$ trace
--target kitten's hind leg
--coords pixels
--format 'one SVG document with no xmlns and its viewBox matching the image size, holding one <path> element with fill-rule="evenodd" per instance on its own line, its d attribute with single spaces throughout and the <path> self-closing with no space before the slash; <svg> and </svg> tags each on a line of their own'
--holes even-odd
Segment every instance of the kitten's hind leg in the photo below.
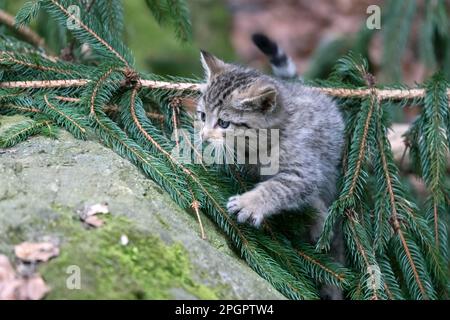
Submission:
<svg viewBox="0 0 450 320">
<path fill-rule="evenodd" d="M 310 240 L 313 244 L 317 243 L 318 240 L 322 232 L 324 224 L 328 214 L 328 209 L 323 200 L 319 198 L 316 198 L 311 204 L 314 209 L 316 209 L 317 213 L 315 217 L 313 225 L 311 227 L 309 232 Z"/>
</svg>

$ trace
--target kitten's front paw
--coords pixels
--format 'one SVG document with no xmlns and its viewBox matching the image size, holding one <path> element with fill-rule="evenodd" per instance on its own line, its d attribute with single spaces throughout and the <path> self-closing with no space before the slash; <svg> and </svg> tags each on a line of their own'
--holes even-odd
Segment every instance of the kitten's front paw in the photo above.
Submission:
<svg viewBox="0 0 450 320">
<path fill-rule="evenodd" d="M 247 194 L 242 194 L 244 195 L 230 197 L 227 205 L 227 209 L 230 214 L 237 214 L 237 222 L 243 223 L 247 221 L 252 225 L 256 227 L 260 226 L 264 218 L 264 214 L 257 204 L 259 202 L 252 201 L 251 197 Z"/>
</svg>

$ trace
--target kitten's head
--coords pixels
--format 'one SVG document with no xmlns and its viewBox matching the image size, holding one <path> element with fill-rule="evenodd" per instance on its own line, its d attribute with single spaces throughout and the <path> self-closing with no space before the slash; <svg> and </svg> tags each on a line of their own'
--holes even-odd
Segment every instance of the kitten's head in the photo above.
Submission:
<svg viewBox="0 0 450 320">
<path fill-rule="evenodd" d="M 210 54 L 202 51 L 201 60 L 206 76 L 206 83 L 202 89 L 202 93 L 197 106 L 197 114 L 201 124 L 201 137 L 204 142 L 208 140 L 219 142 L 223 141 L 226 134 L 233 134 L 238 129 L 264 129 L 269 127 L 268 119 L 277 107 L 277 101 L 278 97 L 276 85 L 272 79 L 254 70 L 226 63 Z"/>
</svg>

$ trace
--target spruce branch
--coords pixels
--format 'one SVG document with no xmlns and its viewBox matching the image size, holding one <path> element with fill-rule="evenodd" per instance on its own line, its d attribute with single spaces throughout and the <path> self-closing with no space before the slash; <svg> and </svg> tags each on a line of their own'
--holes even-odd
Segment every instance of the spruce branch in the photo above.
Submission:
<svg viewBox="0 0 450 320">
<path fill-rule="evenodd" d="M 63 107 L 57 107 L 52 103 L 50 101 L 47 94 L 42 97 L 46 105 L 42 105 L 42 110 L 45 114 L 49 116 L 57 123 L 61 126 L 65 128 L 75 136 L 79 139 L 86 139 L 86 134 L 87 132 L 84 124 L 82 123 L 85 122 L 82 118 L 78 117 L 74 114 L 70 114 L 70 110 L 64 110 Z"/>
<path fill-rule="evenodd" d="M 314 278 L 318 278 L 324 281 L 328 278 L 334 279 L 330 282 L 336 285 L 340 287 L 345 287 L 348 283 L 348 275 L 344 271 L 338 272 L 328 266 L 320 260 L 315 258 L 313 255 L 313 249 L 308 253 L 304 247 L 301 249 L 295 249 L 300 258 L 306 260 L 304 261 L 311 265 L 312 275 L 314 275 Z M 320 276 L 323 273 L 329 275 L 329 277 L 324 275 Z M 324 260 L 323 256 L 321 260 Z"/>
<path fill-rule="evenodd" d="M 95 110 L 96 106 L 101 106 L 103 101 L 97 101 L 97 98 L 99 94 L 100 89 L 104 86 L 107 79 L 112 75 L 114 71 L 117 71 L 117 68 L 113 67 L 109 67 L 99 78 L 95 83 L 92 89 L 92 93 L 89 94 L 89 108 L 90 112 L 89 113 L 91 117 L 95 114 Z M 106 97 L 102 100 L 107 101 Z"/>
<path fill-rule="evenodd" d="M 445 178 L 447 166 L 446 159 L 449 154 L 448 135 L 447 129 L 449 116 L 448 101 L 448 96 L 444 94 L 447 82 L 442 74 L 438 73 L 427 84 L 427 95 L 425 99 L 425 107 L 423 111 L 423 120 L 420 124 L 420 134 L 423 140 L 419 140 L 419 151 L 421 155 L 424 180 L 431 194 L 429 201 L 431 202 L 431 210 L 434 223 L 435 244 L 440 247 L 440 241 L 439 237 L 441 228 L 440 217 L 444 214 L 445 202 L 444 196 L 447 192 L 445 185 Z M 447 243 L 443 245 L 447 248 Z"/>
<path fill-rule="evenodd" d="M 156 21 L 161 25 L 171 24 L 174 27 L 176 36 L 182 41 L 186 41 L 190 40 L 192 32 L 192 28 L 191 23 L 189 17 L 189 11 L 187 5 L 185 1 L 179 0 L 146 0 L 147 5 L 150 9 Z"/>
<path fill-rule="evenodd" d="M 25 70 L 31 69 L 44 72 L 42 74 L 54 73 L 62 75 L 70 75 L 78 77 L 82 74 L 72 66 L 61 62 L 57 63 L 54 61 L 48 60 L 44 57 L 38 60 L 36 55 L 29 57 L 26 55 L 14 53 L 6 51 L 0 51 L 0 64 L 9 66 L 19 71 L 19 73 L 22 67 L 24 71 Z"/>
<path fill-rule="evenodd" d="M 39 12 L 40 8 L 40 0 L 36 0 L 32 1 L 27 1 L 19 10 L 16 15 L 15 19 L 15 23 L 17 27 L 18 27 L 31 24 L 29 23 L 36 18 Z"/>
<path fill-rule="evenodd" d="M 82 42 L 88 43 L 101 54 L 114 58 L 126 67 L 130 68 L 131 59 L 127 50 L 121 41 L 113 38 L 113 35 L 104 30 L 104 26 L 99 25 L 96 20 L 92 20 L 89 15 L 84 15 L 83 18 L 89 20 L 86 23 L 79 17 L 73 14 L 71 14 L 67 8 L 71 2 L 66 0 L 44 0 L 43 5 L 48 11 L 52 15 L 63 25 L 65 26 L 68 18 L 69 19 L 74 22 L 78 27 L 71 29 L 72 33 Z M 104 40 L 108 38 L 109 41 Z M 97 32 L 98 30 L 102 32 Z"/>
<path fill-rule="evenodd" d="M 418 269 L 412 255 L 404 234 L 397 210 L 398 201 L 396 201 L 395 193 L 391 173 L 389 169 L 387 159 L 385 153 L 385 147 L 381 141 L 382 132 L 378 131 L 378 144 L 380 156 L 382 163 L 383 170 L 387 187 L 387 191 L 389 195 L 390 206 L 391 210 L 391 221 L 394 232 L 399 237 L 406 256 L 415 280 L 423 298 L 427 299 L 429 298 L 418 272 Z"/>
<path fill-rule="evenodd" d="M 352 197 L 357 186 L 358 179 L 360 178 L 360 173 L 362 169 L 363 163 L 366 157 L 368 136 L 369 134 L 369 130 L 371 123 L 373 120 L 372 116 L 374 112 L 375 107 L 378 102 L 378 105 L 380 101 L 375 91 L 372 88 L 371 98 L 367 115 L 362 130 L 362 136 L 359 143 L 358 148 L 358 154 L 356 160 L 356 165 L 354 170 L 352 170 L 352 176 L 350 185 L 347 192 L 346 197 Z"/>
<path fill-rule="evenodd" d="M 384 288 L 389 300 L 404 300 L 404 295 L 400 287 L 399 282 L 389 260 L 389 256 L 385 255 L 377 256 L 377 260 L 379 263 L 380 270 L 384 277 Z"/>
<path fill-rule="evenodd" d="M 378 266 L 373 249 L 368 244 L 369 242 L 367 232 L 356 218 L 357 214 L 352 210 L 347 210 L 344 222 L 344 233 L 347 227 L 346 238 L 349 248 L 352 249 L 353 258 L 358 265 L 361 276 L 360 282 L 365 280 L 366 284 L 369 283 L 366 278 L 367 275 L 372 276 L 369 272 L 373 267 Z M 372 300 L 378 300 L 383 298 L 382 293 L 371 278 L 370 286 L 365 285 L 361 287 L 361 292 L 367 291 L 366 295 L 363 297 Z"/>
<path fill-rule="evenodd" d="M 41 113 L 41 110 L 40 110 L 36 108 L 18 105 L 10 104 L 6 104 L 1 107 L 5 109 L 8 111 L 8 110 L 15 111 L 21 113 Z"/>
<path fill-rule="evenodd" d="M 332 260 L 324 254 L 316 252 L 314 247 L 301 240 L 289 237 L 283 233 L 289 227 L 283 226 L 279 226 L 265 222 L 262 228 L 267 232 L 270 237 L 265 237 L 259 240 L 271 253 L 279 261 L 304 282 L 305 281 L 304 274 L 323 283 L 339 287 L 339 288 L 346 289 L 354 276 L 350 270 Z M 298 231 L 298 225 L 292 225 L 293 229 L 288 233 L 294 233 Z M 286 248 L 282 250 L 279 248 Z"/>
<path fill-rule="evenodd" d="M 51 129 L 52 121 L 44 119 L 44 120 L 35 121 L 31 119 L 27 119 L 20 122 L 3 132 L 0 138 L 0 148 L 9 148 L 25 140 L 31 136 L 36 135 L 42 133 L 44 128 L 48 128 L 51 133 Z"/>
</svg>

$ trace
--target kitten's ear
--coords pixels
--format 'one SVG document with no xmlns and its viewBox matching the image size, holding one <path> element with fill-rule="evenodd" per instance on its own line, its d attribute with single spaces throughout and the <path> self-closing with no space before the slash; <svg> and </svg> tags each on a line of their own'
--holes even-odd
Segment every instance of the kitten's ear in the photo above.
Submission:
<svg viewBox="0 0 450 320">
<path fill-rule="evenodd" d="M 243 105 L 250 104 L 257 107 L 260 111 L 265 112 L 270 112 L 274 110 L 276 106 L 276 102 L 278 94 L 277 90 L 275 86 L 269 83 L 259 82 L 257 81 L 249 90 L 247 93 L 247 97 L 242 100 Z"/>
<path fill-rule="evenodd" d="M 207 80 L 211 79 L 213 76 L 225 70 L 227 66 L 227 64 L 213 55 L 205 51 L 201 50 L 201 62 L 205 72 Z"/>
</svg>

